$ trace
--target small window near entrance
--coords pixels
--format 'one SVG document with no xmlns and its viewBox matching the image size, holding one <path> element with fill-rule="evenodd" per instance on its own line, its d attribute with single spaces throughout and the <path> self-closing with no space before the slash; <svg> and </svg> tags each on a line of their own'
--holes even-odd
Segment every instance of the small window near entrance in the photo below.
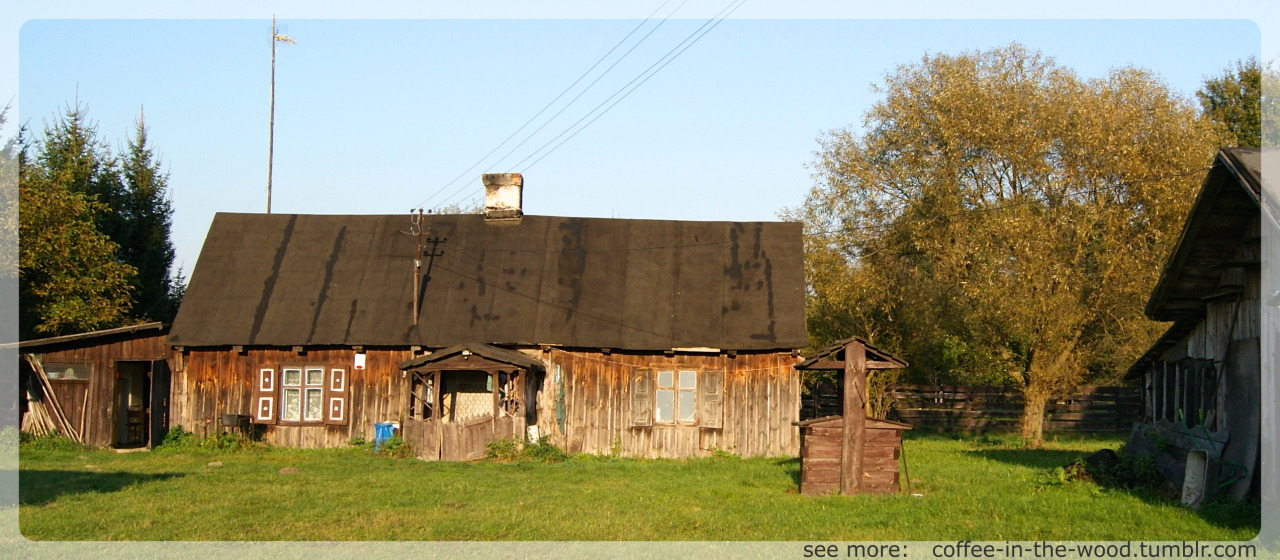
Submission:
<svg viewBox="0 0 1280 560">
<path fill-rule="evenodd" d="M 435 395 L 434 382 L 434 375 L 416 372 L 412 373 L 410 395 L 410 418 L 421 420 L 431 419 L 435 417 L 434 410 Z"/>
<path fill-rule="evenodd" d="M 75 380 L 80 381 L 89 380 L 90 376 L 90 365 L 85 363 L 67 363 L 49 362 L 42 365 L 47 378 L 51 380 Z"/>
</svg>

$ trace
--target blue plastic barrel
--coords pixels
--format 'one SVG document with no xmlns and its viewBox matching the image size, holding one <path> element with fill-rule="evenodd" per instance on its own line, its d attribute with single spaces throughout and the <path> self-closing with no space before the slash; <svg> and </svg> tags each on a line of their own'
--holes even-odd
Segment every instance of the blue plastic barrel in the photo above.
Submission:
<svg viewBox="0 0 1280 560">
<path fill-rule="evenodd" d="M 375 430 L 374 437 L 375 450 L 380 448 L 381 445 L 395 434 L 396 427 L 394 422 L 381 422 L 374 425 Z"/>
</svg>

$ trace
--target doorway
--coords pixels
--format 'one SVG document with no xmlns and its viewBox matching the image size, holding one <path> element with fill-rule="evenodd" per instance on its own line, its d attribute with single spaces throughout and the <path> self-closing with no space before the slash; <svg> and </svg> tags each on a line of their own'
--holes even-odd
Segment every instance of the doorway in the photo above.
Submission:
<svg viewBox="0 0 1280 560">
<path fill-rule="evenodd" d="M 169 420 L 168 415 L 171 377 L 165 360 L 150 361 L 117 361 L 113 401 L 114 414 L 113 423 L 114 431 L 113 444 L 118 448 L 155 447 L 167 433 Z"/>
</svg>

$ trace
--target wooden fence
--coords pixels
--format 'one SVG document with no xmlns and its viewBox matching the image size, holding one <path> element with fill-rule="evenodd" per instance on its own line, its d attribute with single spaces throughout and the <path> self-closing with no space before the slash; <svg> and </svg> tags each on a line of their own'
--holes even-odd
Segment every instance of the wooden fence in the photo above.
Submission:
<svg viewBox="0 0 1280 560">
<path fill-rule="evenodd" d="M 1018 430 L 1023 406 L 1022 394 L 1017 389 L 997 386 L 948 386 L 900 385 L 892 388 L 893 405 L 887 418 L 909 424 L 918 429 L 951 432 L 1006 432 Z M 1140 389 L 1135 386 L 1085 386 L 1063 398 L 1050 401 L 1046 407 L 1045 432 L 1127 432 L 1138 418 L 1141 408 Z M 839 414 L 840 398 L 839 387 L 829 382 L 808 385 L 809 393 L 802 397 L 801 419 Z"/>
</svg>

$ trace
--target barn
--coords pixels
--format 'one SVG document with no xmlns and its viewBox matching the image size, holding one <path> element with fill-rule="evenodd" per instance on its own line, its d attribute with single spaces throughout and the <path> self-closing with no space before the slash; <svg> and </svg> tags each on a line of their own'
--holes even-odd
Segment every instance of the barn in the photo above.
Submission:
<svg viewBox="0 0 1280 560">
<path fill-rule="evenodd" d="M 91 445 L 124 448 L 153 446 L 162 440 L 169 427 L 168 408 L 170 389 L 169 349 L 165 342 L 169 324 L 154 322 L 145 324 L 24 341 L 17 344 L 22 357 L 19 363 L 21 426 L 24 431 L 36 432 L 41 414 L 62 434 Z"/>
<path fill-rule="evenodd" d="M 1261 420 L 1260 300 L 1261 290 L 1261 151 L 1256 148 L 1222 149 L 1216 156 L 1145 310 L 1148 318 L 1173 324 L 1128 371 L 1125 379 L 1141 385 L 1144 399 L 1142 421 L 1135 427 L 1127 449 L 1155 453 L 1158 470 L 1180 487 L 1188 471 L 1205 477 L 1204 464 L 1187 468 L 1187 456 L 1197 453 L 1213 462 L 1205 488 L 1211 493 L 1219 488 L 1240 500 L 1257 491 Z"/>
<path fill-rule="evenodd" d="M 522 214 L 523 179 L 519 174 L 485 174 L 485 214 L 336 215 L 218 214 L 212 224 L 168 340 L 174 350 L 172 421 L 197 433 L 210 433 L 226 413 L 251 416 L 265 440 L 283 446 L 330 447 L 373 436 L 375 423 L 395 422 L 423 459 L 467 460 L 483 456 L 485 442 L 506 437 L 545 437 L 568 451 L 642 457 L 690 457 L 721 450 L 744 455 L 796 455 L 799 388 L 796 351 L 806 344 L 801 226 L 797 223 L 700 222 L 535 216 Z"/>
</svg>

